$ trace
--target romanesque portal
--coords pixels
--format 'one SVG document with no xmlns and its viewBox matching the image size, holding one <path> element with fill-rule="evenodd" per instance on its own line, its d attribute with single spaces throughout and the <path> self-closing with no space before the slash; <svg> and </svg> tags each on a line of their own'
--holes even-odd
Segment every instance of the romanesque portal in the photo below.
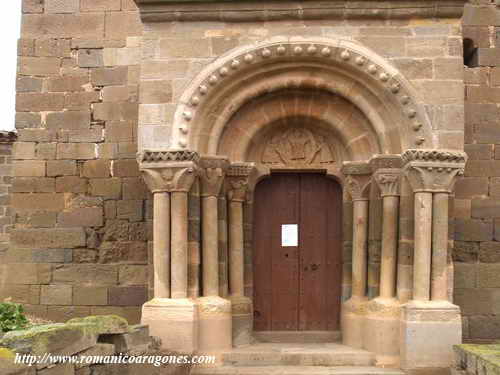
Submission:
<svg viewBox="0 0 500 375">
<path fill-rule="evenodd" d="M 177 107 L 168 148 L 142 150 L 139 161 L 145 179 L 154 196 L 154 231 L 155 297 L 143 306 L 143 319 L 168 347 L 183 351 L 219 352 L 251 343 L 258 331 L 340 331 L 344 344 L 376 353 L 378 365 L 408 368 L 424 367 L 446 367 L 451 357 L 451 345 L 460 341 L 461 323 L 459 308 L 450 302 L 452 285 L 448 280 L 451 269 L 448 253 L 448 201 L 456 176 L 464 172 L 465 156 L 462 152 L 440 149 L 432 135 L 430 122 L 419 98 L 409 82 L 384 59 L 364 47 L 349 40 L 281 38 L 235 49 L 209 64 L 187 87 Z M 193 194 L 200 196 L 201 251 L 193 255 L 188 236 Z M 189 265 L 188 256 L 201 256 L 200 298 L 192 299 L 191 278 L 196 277 Z M 285 224 L 296 224 L 300 245 L 284 247 L 279 232 Z M 408 230 L 415 234 L 415 254 L 408 254 L 404 244 Z M 428 344 L 437 331 L 442 339 Z M 380 263 L 372 261 L 378 251 Z M 380 237 L 373 234 L 378 226 Z"/>
</svg>

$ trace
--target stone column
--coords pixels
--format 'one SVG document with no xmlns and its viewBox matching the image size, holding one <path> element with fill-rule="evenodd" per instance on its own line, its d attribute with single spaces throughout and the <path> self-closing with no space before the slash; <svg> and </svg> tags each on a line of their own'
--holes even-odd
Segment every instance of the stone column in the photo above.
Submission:
<svg viewBox="0 0 500 375">
<path fill-rule="evenodd" d="M 452 346 L 461 342 L 461 317 L 459 307 L 447 302 L 447 277 L 448 197 L 453 188 L 456 176 L 463 174 L 466 158 L 464 152 L 441 150 L 408 150 L 402 155 L 405 166 L 404 171 L 413 190 L 415 201 L 415 243 L 413 300 L 403 307 L 401 319 L 401 367 L 406 370 L 447 369 L 453 361 Z"/>
<path fill-rule="evenodd" d="M 380 281 L 379 296 L 368 302 L 364 331 L 364 348 L 376 354 L 376 366 L 391 367 L 397 367 L 399 363 L 399 324 L 400 304 L 396 297 L 396 272 L 397 256 L 399 209 L 399 186 L 401 158 L 396 155 L 380 155 L 371 160 L 372 169 L 374 173 L 372 182 L 378 186 L 382 200 L 382 213 L 379 218 L 382 225 Z"/>
<path fill-rule="evenodd" d="M 216 355 L 232 347 L 232 326 L 231 303 L 219 296 L 219 241 L 218 198 L 229 162 L 224 158 L 212 156 L 202 158 L 200 164 L 202 231 L 202 285 L 203 297 L 198 299 L 200 315 L 199 320 L 199 351 Z"/>
<path fill-rule="evenodd" d="M 248 344 L 252 341 L 253 321 L 253 309 L 252 300 L 244 295 L 244 250 L 243 205 L 247 197 L 250 182 L 254 169 L 254 165 L 250 163 L 234 163 L 229 168 L 227 172 L 226 183 L 228 202 L 228 229 L 229 261 L 229 283 L 230 299 L 232 303 L 233 327 L 233 345 L 238 346 Z"/>
<path fill-rule="evenodd" d="M 398 223 L 399 219 L 398 215 L 399 207 L 399 188 L 400 170 L 394 169 L 379 169 L 375 175 L 375 180 L 381 191 L 381 196 L 383 200 L 383 211 L 382 220 L 383 224 L 382 231 L 382 247 L 380 289 L 380 298 L 387 299 L 391 299 L 395 297 L 396 287 L 396 273 L 397 255 L 398 233 Z"/>
<path fill-rule="evenodd" d="M 161 191 L 153 193 L 154 198 L 153 227 L 153 253 L 154 275 L 154 298 L 170 298 L 170 193 Z"/>
<path fill-rule="evenodd" d="M 368 203 L 369 186 L 371 175 L 371 170 L 368 163 L 358 162 L 348 162 L 343 165 L 342 172 L 347 176 L 345 187 L 350 193 L 353 203 L 353 226 L 352 263 L 352 295 L 350 299 L 342 305 L 342 311 L 341 320 L 343 341 L 346 345 L 357 348 L 363 348 L 363 331 L 364 311 L 362 307 L 367 301 L 366 293 L 367 289 L 367 261 L 368 217 Z"/>
<path fill-rule="evenodd" d="M 142 322 L 149 325 L 151 333 L 162 339 L 162 348 L 185 353 L 194 353 L 198 348 L 198 309 L 196 303 L 188 298 L 188 193 L 196 178 L 199 158 L 195 152 L 187 151 L 145 151 L 139 157 L 140 169 L 148 186 L 155 196 L 154 203 L 154 268 L 157 275 L 159 289 L 157 290 L 155 281 L 154 299 L 144 304 L 142 312 Z M 169 284 L 170 292 L 166 292 Z"/>
</svg>

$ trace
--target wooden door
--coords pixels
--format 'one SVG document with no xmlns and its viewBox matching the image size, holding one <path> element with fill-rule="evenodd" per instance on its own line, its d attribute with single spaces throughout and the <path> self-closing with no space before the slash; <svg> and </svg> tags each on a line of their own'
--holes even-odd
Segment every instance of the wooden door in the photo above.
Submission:
<svg viewBox="0 0 500 375">
<path fill-rule="evenodd" d="M 319 174 L 276 174 L 258 184 L 255 194 L 254 234 L 254 329 L 259 331 L 332 330 L 339 330 L 341 280 L 341 245 L 342 195 L 340 186 L 334 181 Z M 298 239 L 297 243 L 282 243 L 282 225 L 297 225 Z"/>
</svg>

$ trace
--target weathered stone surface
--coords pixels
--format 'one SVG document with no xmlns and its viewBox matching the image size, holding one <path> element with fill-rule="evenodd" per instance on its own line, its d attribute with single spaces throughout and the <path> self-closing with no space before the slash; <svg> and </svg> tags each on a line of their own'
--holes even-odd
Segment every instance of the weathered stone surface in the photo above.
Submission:
<svg viewBox="0 0 500 375">
<path fill-rule="evenodd" d="M 11 195 L 12 207 L 18 210 L 32 210 L 59 211 L 64 208 L 64 195 L 57 193 L 35 193 L 31 194 L 21 193 L 15 193 Z"/>
<path fill-rule="evenodd" d="M 135 177 L 140 175 L 139 168 L 137 160 L 133 159 L 127 160 L 120 160 L 114 161 L 113 166 L 113 176 L 120 177 Z"/>
<path fill-rule="evenodd" d="M 47 13 L 76 13 L 79 9 L 79 0 L 45 0 L 45 9 Z"/>
<path fill-rule="evenodd" d="M 59 143 L 57 146 L 57 158 L 60 159 L 78 160 L 79 159 L 96 159 L 96 145 L 92 143 Z"/>
<path fill-rule="evenodd" d="M 479 248 L 479 261 L 483 263 L 500 263 L 500 242 L 481 242 Z"/>
<path fill-rule="evenodd" d="M 455 185 L 455 194 L 456 198 L 461 199 L 480 197 L 488 197 L 488 178 L 484 177 L 466 177 L 458 179 Z"/>
<path fill-rule="evenodd" d="M 85 162 L 83 166 L 83 176 L 90 178 L 106 178 L 111 176 L 111 161 L 104 159 L 100 159 L 98 160 L 94 160 Z"/>
<path fill-rule="evenodd" d="M 88 184 L 86 179 L 75 176 L 65 176 L 56 178 L 55 191 L 62 193 L 86 193 L 88 188 Z"/>
<path fill-rule="evenodd" d="M 48 129 L 64 129 L 68 130 L 77 129 L 86 129 L 90 127 L 91 117 L 91 113 L 88 111 L 65 111 L 61 112 L 48 113 L 46 120 L 46 125 Z"/>
<path fill-rule="evenodd" d="M 103 50 L 101 49 L 78 49 L 78 66 L 82 68 L 92 68 L 101 67 L 104 65 Z"/>
<path fill-rule="evenodd" d="M 138 200 L 147 199 L 148 195 L 148 189 L 146 185 L 141 178 L 137 177 L 133 178 L 123 178 L 123 199 L 128 200 Z"/>
<path fill-rule="evenodd" d="M 492 199 L 472 199 L 472 218 L 493 218 L 500 217 L 500 200 Z"/>
<path fill-rule="evenodd" d="M 90 184 L 91 194 L 95 196 L 99 196 L 105 199 L 119 199 L 121 196 L 121 178 L 102 178 L 100 179 L 91 179 Z"/>
<path fill-rule="evenodd" d="M 478 259 L 479 247 L 478 243 L 474 242 L 454 241 L 454 246 L 452 254 L 454 262 L 476 263 Z"/>
<path fill-rule="evenodd" d="M 54 75 L 59 74 L 60 69 L 61 65 L 61 59 L 54 57 L 35 57 L 23 56 L 19 58 L 19 70 L 20 74 L 29 75 Z"/>
<path fill-rule="evenodd" d="M 33 247 L 38 248 L 42 247 L 49 248 L 73 248 L 85 246 L 86 240 L 84 231 L 80 228 L 71 228 L 57 229 L 14 229 L 11 234 L 11 239 L 13 244 L 26 247 Z"/>
<path fill-rule="evenodd" d="M 128 219 L 131 221 L 141 221 L 143 218 L 143 200 L 121 200 L 117 202 L 117 219 Z"/>
<path fill-rule="evenodd" d="M 47 161 L 47 176 L 55 177 L 56 176 L 69 176 L 76 175 L 77 171 L 77 166 L 76 161 L 72 160 L 57 160 L 53 161 Z"/>
<path fill-rule="evenodd" d="M 127 265 L 125 266 L 120 266 L 119 271 L 119 285 L 147 285 L 148 281 L 148 266 L 136 265 Z"/>
<path fill-rule="evenodd" d="M 81 208 L 70 211 L 65 212 L 61 212 L 58 216 L 58 227 L 78 227 L 82 226 L 87 227 L 98 227 L 103 225 L 103 212 L 102 208 L 98 207 L 94 207 L 90 208 Z"/>
<path fill-rule="evenodd" d="M 489 264 L 478 264 L 478 271 L 477 286 L 480 288 L 500 288 L 500 263 L 493 263 Z"/>
<path fill-rule="evenodd" d="M 111 242 L 103 242 L 100 247 L 99 252 L 99 263 L 120 263 L 143 264 L 147 264 L 147 247 L 145 242 L 132 241 L 122 242 Z"/>
<path fill-rule="evenodd" d="M 73 290 L 72 286 L 68 285 L 42 285 L 41 290 L 41 296 L 40 298 L 41 304 L 50 305 L 72 305 L 72 296 Z"/>
<path fill-rule="evenodd" d="M 101 68 L 95 69 L 91 71 L 91 81 L 94 85 L 99 86 L 104 86 L 123 85 L 127 83 L 128 71 L 128 67 L 117 67 L 113 68 Z"/>
<path fill-rule="evenodd" d="M 55 179 L 42 177 L 38 178 L 26 177 L 17 177 L 13 179 L 12 192 L 15 193 L 42 193 L 55 192 Z"/>
<path fill-rule="evenodd" d="M 104 13 L 95 13 L 93 14 L 66 14 L 24 15 L 21 27 L 21 32 L 24 37 L 31 37 L 38 38 L 41 36 L 49 38 L 51 37 L 58 38 L 70 38 L 74 37 L 91 39 L 96 38 L 101 38 L 104 34 Z"/>
<path fill-rule="evenodd" d="M 454 288 L 460 289 L 467 288 L 472 288 L 476 287 L 476 283 L 477 275 L 476 268 L 477 268 L 475 264 L 458 263 L 454 265 Z"/>
<path fill-rule="evenodd" d="M 21 76 L 17 78 L 16 83 L 16 92 L 41 92 L 42 90 L 42 86 L 43 82 L 41 78 Z"/>
<path fill-rule="evenodd" d="M 31 160 L 29 161 L 13 161 L 13 176 L 18 177 L 41 177 L 45 176 L 46 172 L 46 161 L 39 161 Z"/>
<path fill-rule="evenodd" d="M 471 219 L 472 220 L 457 219 L 455 223 L 455 239 L 459 241 L 491 241 L 493 237 L 493 223 L 491 220 L 487 220 Z"/>
<path fill-rule="evenodd" d="M 64 109 L 64 94 L 60 93 L 18 93 L 16 97 L 16 110 L 20 112 L 29 112 L 52 111 L 60 111 Z"/>
<path fill-rule="evenodd" d="M 73 303 L 76 305 L 87 305 L 91 306 L 102 305 L 108 305 L 108 287 L 79 287 L 74 289 L 73 296 Z"/>
<path fill-rule="evenodd" d="M 48 284 L 51 279 L 51 275 L 52 265 L 48 264 L 37 264 L 15 263 L 11 263 L 9 264 L 4 264 L 0 265 L 0 270 L 2 273 L 2 277 L 5 277 L 6 280 L 15 280 L 19 284 L 37 284 L 35 285 Z"/>
<path fill-rule="evenodd" d="M 470 336 L 479 339 L 497 339 L 500 335 L 500 318 L 497 316 L 474 316 L 469 318 L 469 322 Z"/>
<path fill-rule="evenodd" d="M 139 306 L 143 304 L 147 301 L 147 291 L 146 287 L 142 286 L 130 286 L 128 287 L 110 287 L 109 292 L 109 304 L 116 306 Z"/>
<path fill-rule="evenodd" d="M 85 12 L 86 11 L 112 11 L 121 10 L 121 0 L 81 0 L 81 11 Z"/>
<path fill-rule="evenodd" d="M 73 264 L 71 265 L 65 265 L 57 266 L 53 271 L 53 282 L 57 283 L 74 284 L 80 286 L 84 284 L 87 286 L 94 285 L 98 286 L 105 285 L 116 285 L 118 278 L 118 271 L 117 267 L 112 265 L 78 264 Z"/>
</svg>

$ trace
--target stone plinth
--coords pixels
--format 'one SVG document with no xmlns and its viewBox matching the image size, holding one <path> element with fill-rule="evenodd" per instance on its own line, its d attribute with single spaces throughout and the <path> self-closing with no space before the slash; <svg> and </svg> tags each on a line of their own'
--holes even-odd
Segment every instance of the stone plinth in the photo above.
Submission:
<svg viewBox="0 0 500 375">
<path fill-rule="evenodd" d="M 192 354 L 198 351 L 199 321 L 199 316 L 198 305 L 193 301 L 189 299 L 164 299 L 156 298 L 144 304 L 142 308 L 142 323 L 149 325 L 151 335 L 161 338 L 162 349 L 175 351 L 188 354 Z"/>
<path fill-rule="evenodd" d="M 400 329 L 401 368 L 407 371 L 416 372 L 443 370 L 448 371 L 453 362 L 453 345 L 460 344 L 462 340 L 462 328 L 460 308 L 446 301 L 412 301 L 402 306 Z"/>
</svg>

